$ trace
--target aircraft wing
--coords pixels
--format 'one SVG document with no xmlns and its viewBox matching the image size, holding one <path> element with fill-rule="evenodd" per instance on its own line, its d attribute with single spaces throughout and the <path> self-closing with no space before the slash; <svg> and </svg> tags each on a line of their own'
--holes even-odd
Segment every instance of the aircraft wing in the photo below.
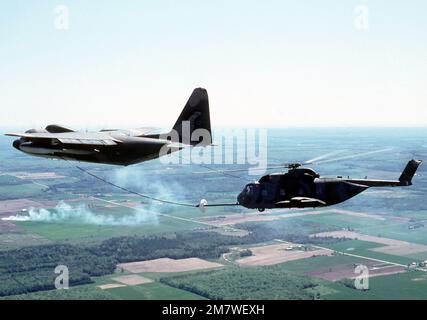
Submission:
<svg viewBox="0 0 427 320">
<path fill-rule="evenodd" d="M 185 144 L 177 142 L 172 142 L 168 141 L 167 144 L 168 147 L 172 149 L 182 149 L 190 147 L 192 147 L 191 145 L 187 144 Z"/>
<path fill-rule="evenodd" d="M 159 128 L 153 127 L 140 127 L 142 128 L 138 128 L 129 130 L 132 135 L 133 133 L 133 136 L 141 137 L 147 135 L 148 135 L 160 130 Z"/>
<path fill-rule="evenodd" d="M 89 133 L 75 132 L 55 133 L 44 132 L 40 133 L 9 133 L 5 135 L 24 138 L 30 140 L 54 140 L 64 144 L 79 144 L 111 146 L 120 143 L 121 141 L 107 134 L 101 133 Z"/>
<path fill-rule="evenodd" d="M 113 134 L 118 132 L 126 135 L 130 137 L 144 137 L 148 135 L 150 135 L 159 131 L 161 129 L 154 127 L 140 127 L 142 128 L 128 129 L 124 130 L 118 129 L 104 129 L 99 132 L 102 133 L 109 133 Z"/>
</svg>

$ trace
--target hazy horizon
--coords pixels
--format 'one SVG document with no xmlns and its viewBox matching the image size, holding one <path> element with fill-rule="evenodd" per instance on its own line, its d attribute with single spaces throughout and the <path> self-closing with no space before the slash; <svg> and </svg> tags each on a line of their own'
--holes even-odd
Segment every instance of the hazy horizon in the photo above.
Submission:
<svg viewBox="0 0 427 320">
<path fill-rule="evenodd" d="M 194 88 L 201 86 L 209 91 L 213 126 L 276 127 L 347 127 L 396 127 L 427 126 L 427 68 L 425 35 L 427 31 L 426 2 L 419 0 L 409 2 L 376 0 L 338 2 L 330 0 L 321 2 L 311 1 L 300 2 L 271 0 L 266 2 L 237 0 L 202 3 L 193 0 L 179 1 L 163 0 L 154 2 L 132 1 L 65 1 L 61 3 L 51 0 L 40 2 L 17 0 L 0 3 L 0 62 L 0 126 L 30 128 L 54 123 L 83 128 L 103 127 L 170 126 L 176 119 Z"/>
</svg>

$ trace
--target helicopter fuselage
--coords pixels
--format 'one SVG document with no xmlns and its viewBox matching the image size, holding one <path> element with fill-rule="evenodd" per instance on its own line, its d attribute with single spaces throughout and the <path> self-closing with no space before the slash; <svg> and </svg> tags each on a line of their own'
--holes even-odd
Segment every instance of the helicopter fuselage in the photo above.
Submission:
<svg viewBox="0 0 427 320">
<path fill-rule="evenodd" d="M 293 168 L 287 173 L 276 173 L 263 176 L 258 182 L 249 184 L 245 188 L 239 195 L 237 200 L 240 205 L 250 209 L 257 209 L 262 212 L 266 209 L 283 208 L 310 208 L 332 206 L 343 202 L 357 195 L 371 187 L 385 187 L 408 186 L 412 184 L 412 178 L 422 161 L 411 160 L 408 164 L 399 180 L 388 180 L 346 179 L 341 177 L 333 178 L 322 178 L 314 170 L 307 168 Z"/>
</svg>

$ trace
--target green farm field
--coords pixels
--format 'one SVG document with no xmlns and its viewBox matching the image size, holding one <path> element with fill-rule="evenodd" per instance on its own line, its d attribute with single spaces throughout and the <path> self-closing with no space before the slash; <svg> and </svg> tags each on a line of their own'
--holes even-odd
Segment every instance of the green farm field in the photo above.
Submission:
<svg viewBox="0 0 427 320">
<path fill-rule="evenodd" d="M 162 205 L 117 189 L 81 172 L 72 164 L 23 156 L 9 148 L 9 141 L 0 137 L 0 146 L 6 151 L 0 164 L 0 172 L 46 173 L 53 172 L 65 178 L 29 181 L 18 179 L 8 175 L 0 175 L 0 196 L 2 200 L 25 199 L 38 202 L 47 207 L 44 211 L 36 209 L 28 221 L 0 220 L 0 253 L 3 258 L 4 270 L 21 270 L 15 275 L 24 281 L 31 293 L 7 296 L 0 299 L 103 299 L 111 300 L 178 299 L 383 299 L 427 299 L 426 272 L 414 271 L 371 278 L 369 290 L 363 292 L 347 286 L 341 281 L 333 282 L 316 277 L 316 271 L 327 268 L 335 271 L 340 267 L 366 263 L 368 258 L 383 260 L 404 265 L 427 260 L 427 253 L 392 255 L 371 251 L 382 244 L 356 240 L 310 239 L 311 234 L 348 229 L 364 234 L 406 241 L 418 244 L 427 244 L 423 223 L 427 218 L 424 191 L 427 185 L 423 165 L 412 187 L 403 190 L 397 189 L 370 191 L 333 208 L 376 216 L 372 218 L 362 216 L 330 213 L 292 217 L 271 221 L 263 221 L 262 217 L 270 218 L 293 213 L 303 214 L 318 210 L 268 210 L 259 216 L 261 221 L 241 222 L 231 226 L 246 231 L 239 235 L 226 232 L 227 227 L 214 230 L 225 232 L 205 232 L 213 226 L 197 222 L 209 217 L 242 214 L 259 215 L 254 210 L 217 207 L 202 211 L 196 208 Z M 247 180 L 252 181 L 260 177 L 242 175 L 242 179 L 234 179 L 216 174 L 194 174 L 205 170 L 195 166 L 168 166 L 166 174 L 158 160 L 124 168 L 98 165 L 80 164 L 87 170 L 128 189 L 159 198 L 187 204 L 196 204 L 202 199 L 207 199 L 209 203 L 234 202 Z M 165 258 L 182 259 L 193 257 L 222 264 L 222 269 L 164 273 L 143 272 L 138 275 L 152 279 L 154 283 L 103 290 L 97 286 L 112 283 L 115 276 L 129 274 L 116 268 L 119 263 Z M 311 131 L 300 132 L 271 130 L 269 157 L 283 161 L 301 158 L 309 159 L 338 149 L 337 145 L 327 143 L 337 134 L 327 130 L 316 131 L 318 135 L 314 137 Z M 237 262 L 241 257 L 238 250 L 281 243 L 277 240 L 303 244 L 309 247 L 318 246 L 344 253 L 289 261 L 272 266 L 240 267 Z M 396 148 L 405 155 L 404 159 L 397 159 L 391 154 L 385 154 L 381 161 L 373 157 L 354 162 L 331 163 L 314 169 L 325 175 L 348 174 L 354 177 L 372 176 L 385 179 L 397 176 L 407 160 L 408 144 L 395 140 Z M 85 283 L 73 286 L 68 290 L 43 291 L 42 286 L 51 284 L 32 282 L 30 276 L 49 271 L 49 267 L 65 261 L 78 268 Z M 355 130 L 354 134 L 359 136 L 357 145 L 350 140 L 337 140 L 349 150 L 360 149 L 360 145 L 369 144 L 369 150 L 381 147 L 390 141 L 388 130 L 380 134 L 374 139 Z M 0 292 L 22 292 L 21 287 L 9 281 Z M 25 211 L 5 213 L 0 218 L 28 214 L 30 207 Z M 420 140 L 419 133 L 408 132 L 409 136 L 415 135 Z M 31 264 L 40 264 L 43 268 L 32 268 Z M 90 269 L 99 258 L 96 270 Z M 291 143 L 296 139 L 301 142 L 297 145 Z M 427 152 L 418 156 L 427 158 Z M 408 229 L 417 223 L 418 228 Z M 377 220 L 378 214 L 385 220 Z M 4 278 L 11 279 L 13 273 Z M 287 253 L 279 250 L 278 255 Z"/>
<path fill-rule="evenodd" d="M 73 287 L 67 290 L 55 290 L 39 292 L 21 295 L 0 298 L 0 300 L 164 300 L 203 300 L 204 298 L 186 291 L 167 286 L 160 283 L 149 283 L 144 285 L 134 286 L 130 286 L 105 290 L 100 289 L 94 285 L 88 285 Z"/>
</svg>

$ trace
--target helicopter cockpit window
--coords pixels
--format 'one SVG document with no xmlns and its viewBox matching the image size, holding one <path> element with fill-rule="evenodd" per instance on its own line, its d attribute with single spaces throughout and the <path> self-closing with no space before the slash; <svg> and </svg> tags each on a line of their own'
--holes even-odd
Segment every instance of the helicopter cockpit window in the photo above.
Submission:
<svg viewBox="0 0 427 320">
<path fill-rule="evenodd" d="M 248 194 L 252 194 L 253 190 L 253 186 L 252 185 L 248 185 L 246 188 L 246 193 Z"/>
</svg>

